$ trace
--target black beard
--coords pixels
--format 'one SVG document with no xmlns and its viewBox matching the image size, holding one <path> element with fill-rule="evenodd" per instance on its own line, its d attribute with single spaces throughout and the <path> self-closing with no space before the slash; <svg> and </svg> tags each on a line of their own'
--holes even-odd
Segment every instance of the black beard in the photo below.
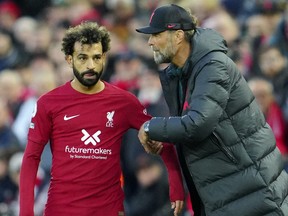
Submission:
<svg viewBox="0 0 288 216">
<path fill-rule="evenodd" d="M 87 87 L 91 87 L 97 84 L 97 83 L 100 79 L 102 75 L 103 69 L 99 72 L 95 72 L 94 70 L 89 70 L 85 71 L 82 73 L 80 73 L 73 65 L 73 73 L 74 75 L 77 79 L 82 85 Z M 84 76 L 85 74 L 88 74 L 91 75 L 96 77 L 93 79 L 85 79 Z"/>
</svg>

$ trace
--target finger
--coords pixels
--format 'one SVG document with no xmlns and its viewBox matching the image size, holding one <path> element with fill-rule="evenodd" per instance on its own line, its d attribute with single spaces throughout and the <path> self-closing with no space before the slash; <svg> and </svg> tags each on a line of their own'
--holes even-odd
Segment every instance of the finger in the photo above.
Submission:
<svg viewBox="0 0 288 216">
<path fill-rule="evenodd" d="M 183 208 L 184 202 L 182 201 L 178 200 L 175 202 L 174 215 L 175 216 L 176 216 L 181 213 L 181 212 Z"/>
<path fill-rule="evenodd" d="M 163 148 L 163 147 L 162 143 L 158 143 L 158 144 L 155 150 L 156 152 L 156 154 L 160 154 Z"/>
<path fill-rule="evenodd" d="M 153 153 L 153 148 L 152 150 L 149 146 L 145 146 L 145 148 L 144 148 L 147 153 Z"/>
<path fill-rule="evenodd" d="M 144 149 L 147 153 L 150 153 L 152 150 L 151 149 L 147 144 L 143 143 L 142 145 Z"/>
<path fill-rule="evenodd" d="M 177 204 L 177 202 L 176 200 L 174 207 L 174 216 L 177 216 L 178 215 L 179 207 Z"/>
<path fill-rule="evenodd" d="M 160 149 L 155 153 L 158 155 L 160 155 L 162 151 L 162 148 Z"/>
<path fill-rule="evenodd" d="M 151 140 L 148 140 L 147 144 L 152 148 L 156 150 L 160 149 L 160 147 L 161 149 L 163 145 L 162 142 L 155 141 Z"/>
<path fill-rule="evenodd" d="M 151 153 L 156 154 L 160 154 L 163 148 L 162 145 L 152 146 L 149 145 L 149 147 L 151 151 Z"/>
<path fill-rule="evenodd" d="M 163 148 L 163 146 L 159 146 L 161 147 L 156 151 L 156 154 L 160 154 L 162 152 Z"/>
<path fill-rule="evenodd" d="M 179 212 L 179 204 L 176 200 L 174 203 L 174 216 L 177 216 Z"/>
<path fill-rule="evenodd" d="M 171 209 L 174 209 L 175 207 L 175 202 L 171 202 Z"/>
</svg>

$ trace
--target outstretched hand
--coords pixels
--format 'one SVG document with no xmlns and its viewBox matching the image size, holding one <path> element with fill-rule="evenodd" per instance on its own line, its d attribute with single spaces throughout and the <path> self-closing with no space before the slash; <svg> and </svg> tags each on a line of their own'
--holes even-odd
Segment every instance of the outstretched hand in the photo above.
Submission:
<svg viewBox="0 0 288 216">
<path fill-rule="evenodd" d="M 148 135 L 144 130 L 143 124 L 138 133 L 138 137 L 140 141 L 140 142 L 144 148 L 147 153 L 154 154 L 160 154 L 163 148 L 163 146 L 162 142 L 160 142 L 149 139 Z"/>
</svg>

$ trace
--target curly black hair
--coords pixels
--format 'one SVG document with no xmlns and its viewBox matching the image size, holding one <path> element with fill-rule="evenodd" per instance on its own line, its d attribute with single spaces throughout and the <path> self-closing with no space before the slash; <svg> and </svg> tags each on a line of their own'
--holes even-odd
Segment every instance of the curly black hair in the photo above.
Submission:
<svg viewBox="0 0 288 216">
<path fill-rule="evenodd" d="M 101 42 L 103 50 L 103 54 L 104 53 L 110 50 L 110 35 L 107 29 L 103 26 L 98 25 L 98 23 L 94 22 L 84 22 L 74 27 L 70 27 L 66 32 L 64 37 L 62 41 L 62 49 L 61 49 L 64 53 L 66 55 L 72 55 L 74 51 L 74 45 L 77 41 L 83 44 L 90 44 L 97 43 Z"/>
</svg>

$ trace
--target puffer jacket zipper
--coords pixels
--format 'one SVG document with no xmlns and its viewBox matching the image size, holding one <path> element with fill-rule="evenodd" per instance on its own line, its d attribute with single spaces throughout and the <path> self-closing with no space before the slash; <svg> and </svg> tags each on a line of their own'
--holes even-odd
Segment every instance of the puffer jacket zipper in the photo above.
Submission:
<svg viewBox="0 0 288 216">
<path fill-rule="evenodd" d="M 220 149 L 233 163 L 238 164 L 238 161 L 237 160 L 232 153 L 223 142 L 219 136 L 214 132 L 213 131 L 211 138 L 212 142 L 216 144 Z"/>
</svg>

